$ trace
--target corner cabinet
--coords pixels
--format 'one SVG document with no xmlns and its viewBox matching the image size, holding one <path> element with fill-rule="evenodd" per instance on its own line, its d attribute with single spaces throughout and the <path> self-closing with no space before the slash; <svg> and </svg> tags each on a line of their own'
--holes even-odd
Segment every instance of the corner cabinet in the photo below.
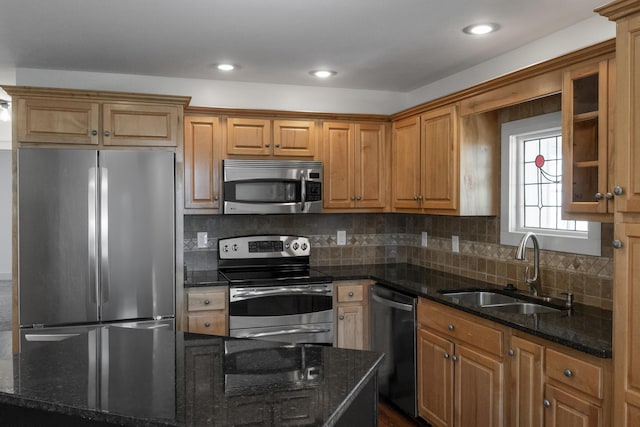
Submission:
<svg viewBox="0 0 640 427">
<path fill-rule="evenodd" d="M 346 281 L 334 282 L 334 296 L 335 318 L 334 343 L 336 347 L 363 350 L 369 349 L 369 320 L 369 316 L 368 291 L 371 281 L 365 280 L 358 280 L 356 281 Z"/>
<path fill-rule="evenodd" d="M 380 211 L 387 207 L 388 148 L 384 124 L 369 123 L 326 122 L 323 125 L 323 208 L 328 209 L 335 209 Z"/>
<path fill-rule="evenodd" d="M 176 147 L 182 136 L 181 125 L 184 105 L 188 102 L 188 98 L 172 98 L 149 95 L 145 102 L 145 96 L 133 96 L 125 94 L 16 87 L 7 87 L 7 92 L 11 94 L 17 107 L 17 143 L 60 144 L 117 146 Z"/>
<path fill-rule="evenodd" d="M 563 75 L 563 103 L 562 107 L 563 145 L 563 210 L 566 218 L 611 222 L 613 218 L 613 200 L 615 192 L 613 181 L 613 122 L 615 83 L 615 59 L 605 59 L 595 63 L 565 71 Z"/>
<path fill-rule="evenodd" d="M 392 209 L 396 212 L 417 212 L 450 215 L 495 215 L 497 211 L 499 164 L 499 148 L 500 144 L 496 112 L 484 113 L 460 117 L 457 104 L 428 111 L 421 115 L 398 120 L 393 123 L 392 153 Z"/>
<path fill-rule="evenodd" d="M 219 119 L 214 117 L 185 116 L 184 142 L 185 204 L 185 209 L 219 209 L 221 187 L 220 182 L 221 178 L 220 143 L 221 138 L 220 133 Z"/>
</svg>

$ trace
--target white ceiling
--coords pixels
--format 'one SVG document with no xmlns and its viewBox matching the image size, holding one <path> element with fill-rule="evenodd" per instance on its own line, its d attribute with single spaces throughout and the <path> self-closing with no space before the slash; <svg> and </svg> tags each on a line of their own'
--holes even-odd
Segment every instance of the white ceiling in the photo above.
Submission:
<svg viewBox="0 0 640 427">
<path fill-rule="evenodd" d="M 407 92 L 487 60 L 593 16 L 593 9 L 608 0 L 190 0 L 0 0 L 0 63 L 21 68 L 37 68 L 241 81 Z M 460 31 L 466 25 L 485 21 L 498 23 L 502 28 L 497 32 L 486 36 L 467 36 Z M 326 67 L 337 71 L 338 75 L 329 80 L 318 81 L 307 73 L 311 70 Z M 225 61 L 238 64 L 242 67 L 234 73 L 223 73 L 214 69 L 213 64 Z"/>
</svg>

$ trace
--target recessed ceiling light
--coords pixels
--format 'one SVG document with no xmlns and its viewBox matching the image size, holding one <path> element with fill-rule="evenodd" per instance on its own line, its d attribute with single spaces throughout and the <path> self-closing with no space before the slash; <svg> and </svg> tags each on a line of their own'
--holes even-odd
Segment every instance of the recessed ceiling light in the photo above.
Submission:
<svg viewBox="0 0 640 427">
<path fill-rule="evenodd" d="M 236 69 L 237 67 L 237 66 L 232 64 L 226 63 L 222 63 L 217 65 L 217 69 L 221 71 L 232 71 Z"/>
<path fill-rule="evenodd" d="M 337 72 L 330 70 L 312 70 L 314 71 L 310 71 L 310 74 L 316 77 L 324 79 L 333 76 L 337 74 Z"/>
<path fill-rule="evenodd" d="M 492 24 L 476 24 L 465 27 L 462 31 L 467 34 L 474 35 L 482 35 L 490 33 L 498 30 L 499 26 L 496 24 L 490 23 Z"/>
</svg>

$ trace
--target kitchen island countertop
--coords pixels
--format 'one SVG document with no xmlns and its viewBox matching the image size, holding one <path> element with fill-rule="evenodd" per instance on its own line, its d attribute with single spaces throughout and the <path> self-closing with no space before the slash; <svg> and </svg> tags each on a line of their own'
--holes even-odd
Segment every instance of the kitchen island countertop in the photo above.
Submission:
<svg viewBox="0 0 640 427">
<path fill-rule="evenodd" d="M 92 328 L 86 335 L 74 336 L 59 342 L 49 342 L 0 361 L 0 418 L 4 425 L 145 426 L 212 426 L 251 425 L 272 426 L 281 425 L 338 426 L 365 389 L 374 399 L 373 404 L 364 406 L 375 417 L 375 377 L 383 356 L 372 352 L 338 349 L 326 346 L 297 345 L 191 334 L 165 329 L 151 329 L 141 330 L 109 325 Z"/>
</svg>

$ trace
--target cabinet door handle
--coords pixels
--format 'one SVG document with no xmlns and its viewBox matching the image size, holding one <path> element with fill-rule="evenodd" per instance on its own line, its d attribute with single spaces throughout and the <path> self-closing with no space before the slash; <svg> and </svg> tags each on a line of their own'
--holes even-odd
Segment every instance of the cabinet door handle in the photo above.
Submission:
<svg viewBox="0 0 640 427">
<path fill-rule="evenodd" d="M 453 324 L 449 324 L 447 328 L 448 328 L 449 331 L 453 331 L 455 328 Z"/>
<path fill-rule="evenodd" d="M 609 192 L 605 193 L 605 198 L 608 200 L 612 200 L 614 197 L 613 193 Z"/>
<path fill-rule="evenodd" d="M 355 201 L 356 200 L 355 196 L 352 196 L 351 199 L 351 201 Z"/>
<path fill-rule="evenodd" d="M 98 131 L 94 129 L 94 130 L 91 131 L 91 135 L 93 136 L 97 136 L 98 132 Z"/>
<path fill-rule="evenodd" d="M 516 352 L 514 349 L 509 349 L 508 351 L 508 355 L 512 357 L 515 356 Z"/>
<path fill-rule="evenodd" d="M 551 404 L 549 400 L 545 399 L 543 401 L 543 406 L 546 408 L 550 408 L 551 406 Z"/>
<path fill-rule="evenodd" d="M 280 148 L 280 144 L 275 144 L 275 148 Z"/>
<path fill-rule="evenodd" d="M 571 370 L 567 368 L 568 369 L 565 369 L 563 373 L 565 377 L 568 377 L 569 378 L 573 376 L 574 375 L 572 371 Z"/>
<path fill-rule="evenodd" d="M 344 315 L 340 315 L 339 318 L 339 320 L 344 320 Z"/>
<path fill-rule="evenodd" d="M 619 186 L 615 186 L 613 191 L 616 196 L 619 196 L 623 194 L 623 188 Z"/>
<path fill-rule="evenodd" d="M 602 193 L 598 192 L 595 195 L 595 200 L 599 201 L 603 199 L 603 197 Z"/>
<path fill-rule="evenodd" d="M 357 195 L 356 200 L 360 201 L 362 199 L 359 195 L 358 197 Z"/>
<path fill-rule="evenodd" d="M 269 148 L 270 146 L 270 144 L 265 144 L 265 148 Z"/>
<path fill-rule="evenodd" d="M 423 200 L 423 196 L 419 195 L 418 198 L 418 200 L 422 201 Z"/>
<path fill-rule="evenodd" d="M 452 361 L 455 362 L 457 362 L 458 359 L 457 356 L 453 355 L 452 357 Z"/>
<path fill-rule="evenodd" d="M 214 201 L 218 201 L 219 200 L 219 196 L 214 196 Z"/>
<path fill-rule="evenodd" d="M 106 130 L 104 132 L 104 136 L 107 137 L 111 136 L 110 135 L 110 131 Z"/>
<path fill-rule="evenodd" d="M 414 196 L 413 200 L 417 201 L 418 200 L 418 196 L 416 196 L 418 195 Z"/>
<path fill-rule="evenodd" d="M 443 357 L 445 358 L 443 359 L 449 359 L 450 357 L 450 355 L 449 354 L 445 352 Z"/>
<path fill-rule="evenodd" d="M 205 321 L 204 326 L 208 328 L 209 326 L 210 328 L 211 324 L 210 322 L 206 322 Z"/>
<path fill-rule="evenodd" d="M 616 239 L 612 243 L 613 248 L 618 249 L 620 249 L 622 247 L 622 243 L 621 241 Z"/>
</svg>

